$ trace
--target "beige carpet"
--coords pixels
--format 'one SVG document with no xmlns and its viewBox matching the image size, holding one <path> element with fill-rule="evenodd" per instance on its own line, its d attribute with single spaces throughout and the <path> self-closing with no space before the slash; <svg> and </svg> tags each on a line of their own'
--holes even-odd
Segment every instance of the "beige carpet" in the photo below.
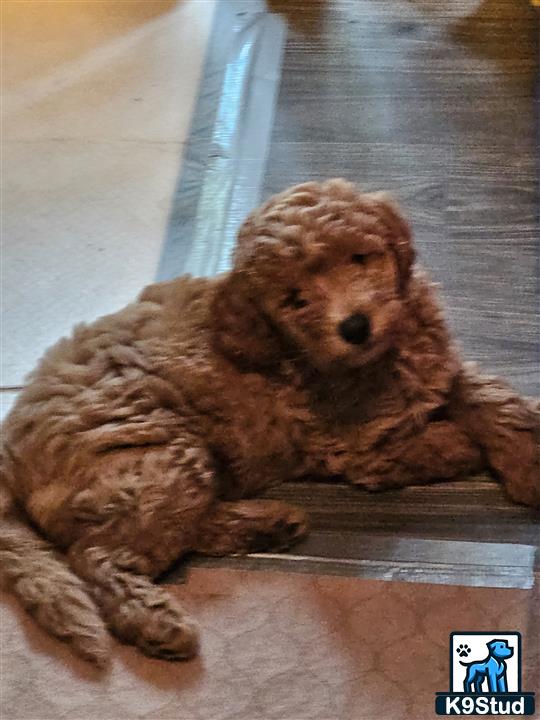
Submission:
<svg viewBox="0 0 540 720">
<path fill-rule="evenodd" d="M 2 618 L 2 690 L 0 716 L 3 720 L 305 720 L 426 720 L 434 718 L 434 692 L 448 690 L 448 634 L 454 630 L 519 630 L 524 635 L 524 690 L 539 691 L 538 591 L 462 587 L 377 581 L 268 572 L 194 569 L 186 585 L 170 587 L 199 620 L 202 631 L 202 654 L 195 662 L 173 664 L 144 658 L 132 649 L 117 645 L 111 674 L 100 679 L 55 641 L 45 637 L 8 597 L 4 603 Z"/>
</svg>

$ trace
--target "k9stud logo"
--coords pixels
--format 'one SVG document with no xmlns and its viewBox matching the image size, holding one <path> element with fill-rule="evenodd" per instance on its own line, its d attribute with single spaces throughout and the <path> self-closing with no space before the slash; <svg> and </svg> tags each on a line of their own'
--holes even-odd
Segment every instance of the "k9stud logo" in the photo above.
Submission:
<svg viewBox="0 0 540 720">
<path fill-rule="evenodd" d="M 450 692 L 437 692 L 435 707 L 437 715 L 475 715 L 494 716 L 499 715 L 524 716 L 533 714 L 535 709 L 534 693 L 521 691 L 521 635 L 517 632 L 455 632 L 450 634 Z"/>
</svg>

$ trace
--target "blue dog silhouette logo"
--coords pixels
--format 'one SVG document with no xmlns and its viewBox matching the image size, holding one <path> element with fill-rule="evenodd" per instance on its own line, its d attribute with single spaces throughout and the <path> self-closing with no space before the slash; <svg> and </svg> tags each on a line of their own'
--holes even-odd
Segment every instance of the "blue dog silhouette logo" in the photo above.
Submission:
<svg viewBox="0 0 540 720">
<path fill-rule="evenodd" d="M 482 715 L 486 716 L 501 715 L 533 715 L 535 706 L 534 693 L 521 691 L 521 635 L 517 632 L 500 632 L 496 633 L 459 631 L 450 634 L 450 691 L 437 693 L 435 709 L 438 715 Z"/>
<path fill-rule="evenodd" d="M 494 639 L 487 643 L 488 655 L 481 661 L 464 662 L 460 659 L 459 663 L 467 668 L 466 674 L 463 683 L 463 690 L 468 693 L 481 693 L 486 680 L 489 693 L 495 693 L 508 692 L 507 673 L 507 666 L 505 661 L 513 656 L 514 648 L 510 647 L 506 639 Z M 464 657 L 466 646 L 462 646 L 462 650 L 457 652 L 460 657 Z"/>
</svg>

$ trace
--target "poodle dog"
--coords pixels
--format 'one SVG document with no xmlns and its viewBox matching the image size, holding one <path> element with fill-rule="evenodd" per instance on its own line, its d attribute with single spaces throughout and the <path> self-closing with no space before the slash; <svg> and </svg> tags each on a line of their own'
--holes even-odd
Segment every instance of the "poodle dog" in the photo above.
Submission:
<svg viewBox="0 0 540 720">
<path fill-rule="evenodd" d="M 488 655 L 484 660 L 469 662 L 459 661 L 461 665 L 467 668 L 465 678 L 463 684 L 463 691 L 466 693 L 481 693 L 484 682 L 487 678 L 488 692 L 493 693 L 503 693 L 508 692 L 507 679 L 507 668 L 505 660 L 513 656 L 513 648 L 509 646 L 507 640 L 495 639 L 487 643 Z"/>
<path fill-rule="evenodd" d="M 515 502 L 540 506 L 540 412 L 501 381 L 482 376 L 459 359 L 430 282 L 415 265 L 409 225 L 385 194 L 362 194 L 355 186 L 340 179 L 302 184 L 273 197 L 248 217 L 240 230 L 232 271 L 211 279 L 184 277 L 147 287 L 136 302 L 121 311 L 80 327 L 48 351 L 29 379 L 4 425 L 1 474 L 4 518 L 0 535 L 3 574 L 13 591 L 44 628 L 70 643 L 78 654 L 102 666 L 109 655 L 107 630 L 150 655 L 173 659 L 190 657 L 197 652 L 197 626 L 154 579 L 188 551 L 221 555 L 287 547 L 307 533 L 306 517 L 300 509 L 254 496 L 270 486 L 298 477 L 342 475 L 354 484 L 376 490 L 457 477 L 487 468 L 499 477 Z"/>
</svg>

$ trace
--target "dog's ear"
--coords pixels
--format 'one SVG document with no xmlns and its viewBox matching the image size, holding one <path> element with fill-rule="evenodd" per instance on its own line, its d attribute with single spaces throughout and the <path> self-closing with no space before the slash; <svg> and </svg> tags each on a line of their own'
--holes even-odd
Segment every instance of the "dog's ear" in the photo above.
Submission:
<svg viewBox="0 0 540 720">
<path fill-rule="evenodd" d="M 376 203 L 378 213 L 390 232 L 390 246 L 394 253 L 396 258 L 400 279 L 400 290 L 403 295 L 406 291 L 416 255 L 412 240 L 412 233 L 409 225 L 391 196 L 383 192 L 369 194 L 370 198 Z"/>
<path fill-rule="evenodd" d="M 269 319 L 259 307 L 255 295 L 244 273 L 238 270 L 233 270 L 218 283 L 211 306 L 214 342 L 217 348 L 238 365 L 247 370 L 263 369 L 274 365 L 282 355 L 279 336 Z"/>
</svg>

